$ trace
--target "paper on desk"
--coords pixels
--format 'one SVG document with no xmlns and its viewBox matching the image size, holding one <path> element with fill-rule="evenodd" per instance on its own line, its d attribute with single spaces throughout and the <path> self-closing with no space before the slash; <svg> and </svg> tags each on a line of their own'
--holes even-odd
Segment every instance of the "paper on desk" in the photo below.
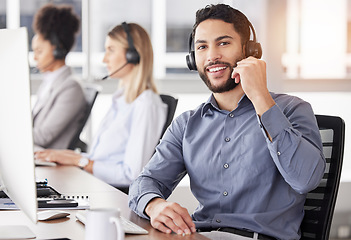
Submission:
<svg viewBox="0 0 351 240">
<path fill-rule="evenodd" d="M 58 209 L 63 209 L 61 210 L 67 209 L 67 210 L 71 209 L 74 210 L 85 209 L 89 209 L 90 207 L 89 203 L 87 200 L 83 199 L 73 199 L 78 202 L 78 206 L 76 207 L 69 207 L 51 208 L 38 208 L 38 210 Z M 0 210 L 20 210 L 10 198 L 0 198 Z"/>
</svg>

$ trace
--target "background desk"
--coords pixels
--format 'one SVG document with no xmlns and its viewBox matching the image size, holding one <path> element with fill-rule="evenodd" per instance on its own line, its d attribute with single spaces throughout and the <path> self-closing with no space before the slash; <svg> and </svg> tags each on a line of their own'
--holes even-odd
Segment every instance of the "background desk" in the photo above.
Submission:
<svg viewBox="0 0 351 240">
<path fill-rule="evenodd" d="M 119 208 L 121 211 L 121 215 L 143 227 L 149 231 L 149 235 L 126 235 L 126 239 L 131 240 L 140 240 L 148 239 L 156 240 L 179 239 L 186 240 L 190 239 L 195 240 L 202 240 L 209 239 L 199 234 L 194 234 L 186 236 L 179 236 L 175 234 L 164 234 L 152 228 L 148 221 L 139 217 L 128 208 L 128 196 L 120 191 L 80 169 L 76 167 L 66 166 L 59 166 L 57 167 L 36 167 L 36 177 L 42 179 L 47 178 L 49 185 L 53 187 L 62 194 L 68 196 L 83 197 L 88 196 L 91 208 Z M 75 219 L 75 213 L 83 210 L 68 210 L 71 214 L 68 218 L 49 221 L 40 221 L 36 224 L 32 223 L 21 211 L 0 211 L 0 225 L 26 225 L 36 234 L 37 239 L 60 238 L 66 237 L 75 240 L 84 240 L 84 225 Z"/>
</svg>

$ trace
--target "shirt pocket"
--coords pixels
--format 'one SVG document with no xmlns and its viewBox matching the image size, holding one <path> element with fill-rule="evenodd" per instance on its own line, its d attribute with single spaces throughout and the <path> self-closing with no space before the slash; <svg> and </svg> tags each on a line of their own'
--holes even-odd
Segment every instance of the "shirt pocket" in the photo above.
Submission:
<svg viewBox="0 0 351 240">
<path fill-rule="evenodd" d="M 241 138 L 241 144 L 240 167 L 251 174 L 255 176 L 260 175 L 269 170 L 274 171 L 275 169 L 275 165 L 269 151 L 265 138 L 261 132 L 257 132 L 259 133 L 249 134 L 243 135 Z"/>
</svg>

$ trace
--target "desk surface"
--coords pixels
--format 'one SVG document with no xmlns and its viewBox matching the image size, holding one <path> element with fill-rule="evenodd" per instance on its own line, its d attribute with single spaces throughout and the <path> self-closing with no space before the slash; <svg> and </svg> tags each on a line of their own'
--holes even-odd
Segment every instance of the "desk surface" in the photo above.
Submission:
<svg viewBox="0 0 351 240">
<path fill-rule="evenodd" d="M 194 234 L 187 236 L 179 236 L 175 234 L 164 234 L 152 228 L 148 221 L 139 217 L 128 208 L 128 196 L 120 191 L 100 180 L 76 167 L 61 166 L 55 167 L 36 167 L 36 174 L 37 178 L 47 178 L 49 185 L 53 187 L 62 194 L 69 196 L 88 196 L 91 208 L 117 208 L 121 210 L 121 215 L 141 226 L 149 231 L 149 235 L 126 235 L 126 239 L 131 240 L 142 240 L 146 239 L 159 240 L 175 239 L 192 240 L 202 240 L 209 239 L 199 234 Z M 75 219 L 75 213 L 83 210 L 68 210 L 71 214 L 68 218 L 49 221 L 40 221 L 36 224 L 32 223 L 21 211 L 0 211 L 0 225 L 26 225 L 36 234 L 37 239 L 60 238 L 66 237 L 75 240 L 84 240 L 84 225 Z"/>
</svg>

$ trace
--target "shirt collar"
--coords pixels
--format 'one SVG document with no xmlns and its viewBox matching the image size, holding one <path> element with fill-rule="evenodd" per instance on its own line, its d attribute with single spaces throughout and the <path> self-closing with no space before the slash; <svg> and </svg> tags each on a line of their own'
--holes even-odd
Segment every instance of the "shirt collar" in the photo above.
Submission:
<svg viewBox="0 0 351 240">
<path fill-rule="evenodd" d="M 125 100 L 124 99 L 124 88 L 123 88 L 116 90 L 112 97 L 112 106 L 116 108 L 117 108 L 117 106 L 122 104 L 126 104 Z"/>
<path fill-rule="evenodd" d="M 63 66 L 56 70 L 52 72 L 49 71 L 44 73 L 44 75 L 43 80 L 48 82 L 52 82 L 61 74 L 69 68 L 67 65 L 63 65 Z"/>
<path fill-rule="evenodd" d="M 201 117 L 203 117 L 206 115 L 210 116 L 213 115 L 213 110 L 220 111 L 218 112 L 223 112 L 223 110 L 219 109 L 218 105 L 213 94 L 212 93 L 209 99 L 208 99 L 202 107 L 201 112 Z M 232 111 L 235 111 L 236 109 L 240 109 L 250 104 L 251 104 L 251 102 L 246 95 L 245 93 L 240 99 L 237 108 Z"/>
<path fill-rule="evenodd" d="M 112 99 L 114 99 L 114 100 L 119 98 L 119 97 L 123 95 L 124 89 L 122 88 L 118 89 L 113 93 Z"/>
<path fill-rule="evenodd" d="M 213 115 L 213 112 L 211 108 L 217 109 L 219 112 L 220 110 L 218 107 L 218 105 L 212 93 L 210 97 L 207 101 L 206 101 L 201 110 L 201 117 L 204 117 L 205 113 L 207 115 Z"/>
</svg>

